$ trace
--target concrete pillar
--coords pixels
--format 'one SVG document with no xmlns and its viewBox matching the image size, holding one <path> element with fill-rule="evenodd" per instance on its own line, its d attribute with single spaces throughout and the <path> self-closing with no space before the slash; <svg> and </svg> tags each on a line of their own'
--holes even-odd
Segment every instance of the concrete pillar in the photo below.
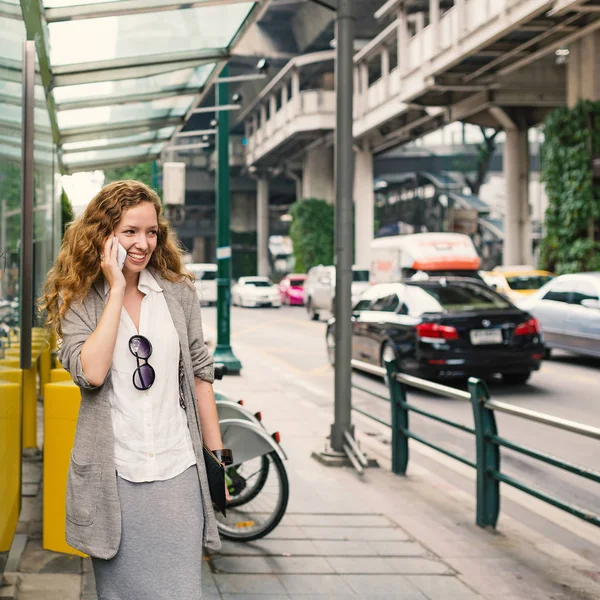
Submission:
<svg viewBox="0 0 600 600">
<path fill-rule="evenodd" d="M 302 187 L 303 198 L 313 198 L 322 199 L 333 205 L 335 198 L 333 158 L 333 147 L 329 146 L 321 146 L 316 148 L 311 149 L 305 154 L 303 166 Z"/>
<path fill-rule="evenodd" d="M 301 110 L 301 101 L 300 82 L 300 78 L 298 70 L 294 69 L 291 76 L 291 96 L 293 108 L 293 114 L 295 115 L 300 114 Z"/>
<path fill-rule="evenodd" d="M 408 69 L 410 60 L 408 49 L 409 38 L 408 23 L 408 18 L 406 10 L 406 6 L 403 4 L 398 7 L 397 16 L 398 21 L 397 34 L 397 45 L 398 67 L 398 72 L 401 74 Z"/>
<path fill-rule="evenodd" d="M 375 198 L 373 182 L 373 156 L 371 151 L 356 151 L 355 158 L 354 191 L 355 221 L 355 264 L 362 267 L 368 268 L 370 263 L 370 248 L 374 235 L 374 204 Z"/>
<path fill-rule="evenodd" d="M 257 179 L 257 272 L 259 276 L 269 276 L 268 242 L 269 238 L 269 180 L 265 177 L 261 177 Z"/>
<path fill-rule="evenodd" d="M 388 93 L 389 87 L 390 59 L 390 55 L 388 47 L 384 46 L 381 53 L 381 77 L 383 82 L 386 98 Z"/>
<path fill-rule="evenodd" d="M 503 265 L 531 264 L 533 259 L 532 254 L 531 229 L 529 209 L 529 156 L 528 127 L 514 127 L 506 130 L 506 139 L 504 149 L 504 175 L 506 188 L 505 199 L 504 239 Z"/>
<path fill-rule="evenodd" d="M 567 63 L 567 101 L 569 107 L 573 107 L 579 99 L 600 100 L 600 31 L 595 31 L 572 43 L 569 48 L 570 52 Z"/>
<path fill-rule="evenodd" d="M 432 29 L 432 38 L 435 50 L 439 47 L 439 33 L 440 11 L 440 0 L 429 0 L 429 22 Z"/>
</svg>

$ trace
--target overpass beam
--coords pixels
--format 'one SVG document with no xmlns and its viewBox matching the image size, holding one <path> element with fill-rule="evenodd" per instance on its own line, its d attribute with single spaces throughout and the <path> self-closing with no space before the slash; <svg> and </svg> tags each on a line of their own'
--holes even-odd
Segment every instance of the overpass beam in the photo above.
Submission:
<svg viewBox="0 0 600 600">
<path fill-rule="evenodd" d="M 358 150 L 355 155 L 354 194 L 355 217 L 354 221 L 355 233 L 355 264 L 365 268 L 369 266 L 370 247 L 374 236 L 374 204 L 375 196 L 373 186 L 373 154 L 369 151 Z"/>
<path fill-rule="evenodd" d="M 531 264 L 533 260 L 529 200 L 529 155 L 528 126 L 514 121 L 500 109 L 494 109 L 503 113 L 501 120 L 505 130 L 506 138 L 504 149 L 505 206 L 503 263 L 505 265 Z"/>
<path fill-rule="evenodd" d="M 265 176 L 260 176 L 257 180 L 257 275 L 267 277 L 269 276 L 268 244 L 269 236 L 269 179 Z"/>
</svg>

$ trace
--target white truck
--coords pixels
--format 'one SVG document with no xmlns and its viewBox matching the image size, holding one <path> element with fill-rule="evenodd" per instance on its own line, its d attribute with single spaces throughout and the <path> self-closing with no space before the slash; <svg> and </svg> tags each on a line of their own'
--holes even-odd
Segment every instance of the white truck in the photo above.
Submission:
<svg viewBox="0 0 600 600">
<path fill-rule="evenodd" d="M 472 277 L 480 280 L 479 270 L 481 261 L 470 237 L 463 233 L 423 233 L 376 238 L 371 245 L 371 259 L 369 280 L 371 284 L 396 282 L 423 273 L 430 275 L 443 275 Z"/>
</svg>

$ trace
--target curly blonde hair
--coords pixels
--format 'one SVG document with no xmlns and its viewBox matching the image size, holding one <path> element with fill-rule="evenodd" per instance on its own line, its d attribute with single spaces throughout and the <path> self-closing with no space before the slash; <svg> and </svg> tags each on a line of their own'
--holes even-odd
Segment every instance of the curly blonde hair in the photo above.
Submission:
<svg viewBox="0 0 600 600">
<path fill-rule="evenodd" d="M 81 302 L 87 295 L 91 286 L 101 273 L 100 254 L 108 237 L 113 234 L 125 211 L 144 202 L 150 202 L 156 210 L 158 226 L 157 245 L 147 266 L 155 269 L 162 277 L 172 282 L 188 280 L 193 281 L 193 275 L 183 269 L 181 257 L 182 251 L 176 238 L 162 213 L 162 206 L 158 194 L 145 184 L 132 180 L 124 180 L 108 184 L 92 199 L 81 216 L 76 219 L 66 230 L 58 256 L 52 269 L 48 273 L 44 287 L 44 292 L 38 303 L 39 309 L 46 312 L 45 324 L 48 329 L 62 337 L 61 320 L 73 301 Z"/>
</svg>

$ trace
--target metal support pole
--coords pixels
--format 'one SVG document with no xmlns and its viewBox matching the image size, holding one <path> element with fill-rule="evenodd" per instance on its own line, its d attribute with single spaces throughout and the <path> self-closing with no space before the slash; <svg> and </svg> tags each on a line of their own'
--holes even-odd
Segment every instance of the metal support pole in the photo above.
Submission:
<svg viewBox="0 0 600 600">
<path fill-rule="evenodd" d="M 230 212 L 230 176 L 229 153 L 229 113 L 226 109 L 218 113 L 217 140 L 217 187 L 216 191 L 217 241 L 216 255 L 218 267 L 218 273 L 217 286 L 218 290 L 217 309 L 217 344 L 214 354 L 215 362 L 226 364 L 229 373 L 239 373 L 242 367 L 241 362 L 234 356 L 230 343 L 230 291 L 231 269 Z M 217 84 L 217 106 L 227 106 L 229 99 L 229 83 L 225 81 Z M 228 77 L 228 65 L 222 71 L 222 77 Z"/>
<path fill-rule="evenodd" d="M 335 73 L 336 97 L 335 164 L 336 199 L 335 214 L 335 254 L 336 276 L 335 313 L 336 318 L 335 373 L 335 419 L 331 429 L 331 445 L 333 450 L 342 452 L 344 448 L 344 432 L 354 435 L 351 419 L 351 297 L 353 246 L 353 193 L 354 171 L 353 130 L 353 49 L 354 27 L 353 0 L 339 0 L 336 18 L 336 50 Z"/>
<path fill-rule="evenodd" d="M 34 111 L 35 45 L 34 41 L 25 41 L 23 55 L 23 105 L 22 128 L 22 170 L 21 193 L 21 236 L 20 267 L 20 369 L 30 369 L 32 365 L 33 286 L 33 229 L 34 207 Z"/>
</svg>

